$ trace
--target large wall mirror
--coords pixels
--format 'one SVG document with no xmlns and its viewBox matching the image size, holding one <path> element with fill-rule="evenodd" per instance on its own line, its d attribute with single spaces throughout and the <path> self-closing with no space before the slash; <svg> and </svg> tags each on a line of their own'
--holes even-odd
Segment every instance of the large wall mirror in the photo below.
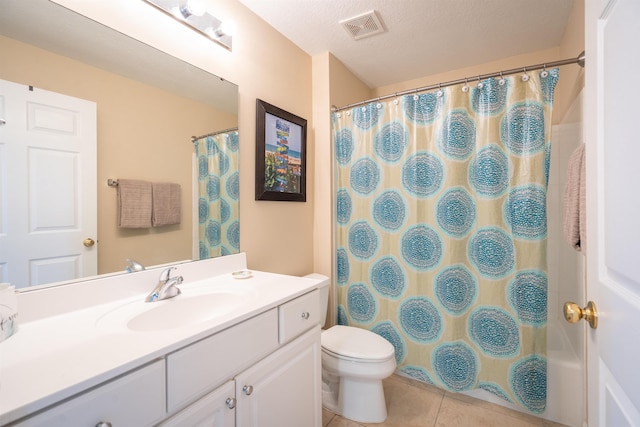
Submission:
<svg viewBox="0 0 640 427">
<path fill-rule="evenodd" d="M 50 190 L 65 183 L 93 182 L 97 229 L 94 235 L 74 235 L 80 245 L 87 237 L 97 242 L 92 246 L 83 246 L 67 255 L 69 273 L 79 277 L 125 272 L 128 257 L 148 266 L 194 260 L 238 251 L 239 240 L 237 103 L 238 95 L 237 86 L 169 55 L 47 0 L 0 0 L 0 81 L 32 88 L 32 92 L 45 91 L 88 101 L 96 106 L 96 157 L 93 176 L 86 179 L 70 173 L 58 175 L 48 156 L 42 156 L 24 166 L 28 173 L 24 179 L 17 176 L 9 166 L 13 161 L 9 156 L 15 135 L 8 131 L 9 122 L 0 128 L 0 228 L 0 282 L 10 282 L 20 289 L 55 282 L 68 281 L 69 277 L 56 277 L 56 267 L 48 269 L 54 273 L 47 277 L 48 255 L 36 256 L 39 262 L 7 263 L 8 254 L 54 244 L 15 240 L 10 224 L 11 216 L 29 218 L 37 212 L 40 221 L 47 210 L 55 212 L 58 204 L 54 198 L 36 210 L 33 205 L 33 184 L 27 184 L 21 202 L 8 198 L 6 189 L 35 177 Z M 126 180 L 180 184 L 181 191 L 181 217 L 179 223 L 160 227 L 124 228 L 118 226 L 118 187 L 108 185 L 109 180 Z M 75 259 L 83 250 L 96 255 L 96 271 L 85 271 Z M 11 104 L 4 95 L 0 97 L 0 114 L 5 115 Z M 90 198 L 77 188 L 70 192 L 70 198 Z M 19 268 L 23 272 L 19 279 L 11 279 L 10 270 Z M 39 235 L 54 235 L 58 230 L 45 228 Z M 45 122 L 56 116 L 56 111 L 46 116 Z M 83 161 L 75 158 L 68 161 L 70 165 Z M 29 219 L 26 226 L 31 227 L 34 221 Z M 85 214 L 74 212 L 78 218 Z"/>
</svg>

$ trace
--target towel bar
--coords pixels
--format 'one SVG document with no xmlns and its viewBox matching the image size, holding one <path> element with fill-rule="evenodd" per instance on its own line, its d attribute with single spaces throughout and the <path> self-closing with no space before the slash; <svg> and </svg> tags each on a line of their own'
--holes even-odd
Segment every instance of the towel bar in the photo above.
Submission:
<svg viewBox="0 0 640 427">
<path fill-rule="evenodd" d="M 112 187 L 117 187 L 118 185 L 118 180 L 116 179 L 108 179 L 107 184 Z"/>
</svg>

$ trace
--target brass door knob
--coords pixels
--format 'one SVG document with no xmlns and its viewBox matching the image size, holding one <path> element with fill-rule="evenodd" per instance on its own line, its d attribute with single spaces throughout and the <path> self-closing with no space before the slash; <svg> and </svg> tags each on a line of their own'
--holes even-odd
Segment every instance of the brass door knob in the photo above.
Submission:
<svg viewBox="0 0 640 427">
<path fill-rule="evenodd" d="M 565 302 L 563 310 L 565 318 L 569 323 L 576 323 L 582 319 L 586 320 L 589 324 L 591 328 L 596 329 L 598 322 L 598 315 L 596 306 L 593 301 L 589 301 L 586 307 L 582 308 L 577 304 L 573 302 Z"/>
<path fill-rule="evenodd" d="M 95 245 L 95 241 L 94 240 L 90 238 L 86 238 L 83 242 L 83 245 L 86 247 L 91 247 Z"/>
</svg>

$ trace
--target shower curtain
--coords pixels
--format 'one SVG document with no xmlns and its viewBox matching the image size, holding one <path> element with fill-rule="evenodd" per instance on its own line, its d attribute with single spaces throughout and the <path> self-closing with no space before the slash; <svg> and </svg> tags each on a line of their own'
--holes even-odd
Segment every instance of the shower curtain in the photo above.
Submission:
<svg viewBox="0 0 640 427">
<path fill-rule="evenodd" d="M 549 167 L 551 114 L 558 69 L 449 86 L 429 93 L 408 95 L 385 102 L 376 102 L 332 114 L 335 158 L 336 252 L 338 307 L 338 323 L 369 329 L 393 343 L 399 373 L 456 392 L 480 388 L 538 414 L 546 410 L 546 196 Z"/>
<path fill-rule="evenodd" d="M 238 130 L 232 130 L 221 133 L 202 137 L 194 141 L 196 153 L 198 172 L 198 183 L 199 243 L 199 259 L 205 259 L 239 252 L 239 202 L 238 141 Z"/>
</svg>

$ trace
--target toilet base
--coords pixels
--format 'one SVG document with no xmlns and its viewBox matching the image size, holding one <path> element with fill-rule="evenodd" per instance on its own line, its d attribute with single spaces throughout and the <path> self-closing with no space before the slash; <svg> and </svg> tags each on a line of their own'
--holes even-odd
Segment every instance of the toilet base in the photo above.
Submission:
<svg viewBox="0 0 640 427">
<path fill-rule="evenodd" d="M 339 388 L 337 395 L 328 388 L 323 387 L 323 406 L 327 409 L 343 417 L 357 422 L 368 423 L 381 423 L 385 421 L 387 417 L 387 411 L 382 382 L 381 380 L 360 380 L 356 378 L 349 378 L 341 377 Z"/>
<path fill-rule="evenodd" d="M 325 374 L 327 373 L 323 372 L 322 397 L 322 406 L 333 413 L 337 414 L 341 413 L 338 402 L 339 382 L 339 378 L 335 376 L 331 375 L 330 379 L 326 378 Z"/>
<path fill-rule="evenodd" d="M 346 378 L 342 377 L 340 384 L 340 389 L 342 416 L 357 422 L 374 423 L 380 423 L 385 421 L 387 417 L 387 411 L 382 382 L 381 380 L 360 380 L 356 378 Z"/>
</svg>

